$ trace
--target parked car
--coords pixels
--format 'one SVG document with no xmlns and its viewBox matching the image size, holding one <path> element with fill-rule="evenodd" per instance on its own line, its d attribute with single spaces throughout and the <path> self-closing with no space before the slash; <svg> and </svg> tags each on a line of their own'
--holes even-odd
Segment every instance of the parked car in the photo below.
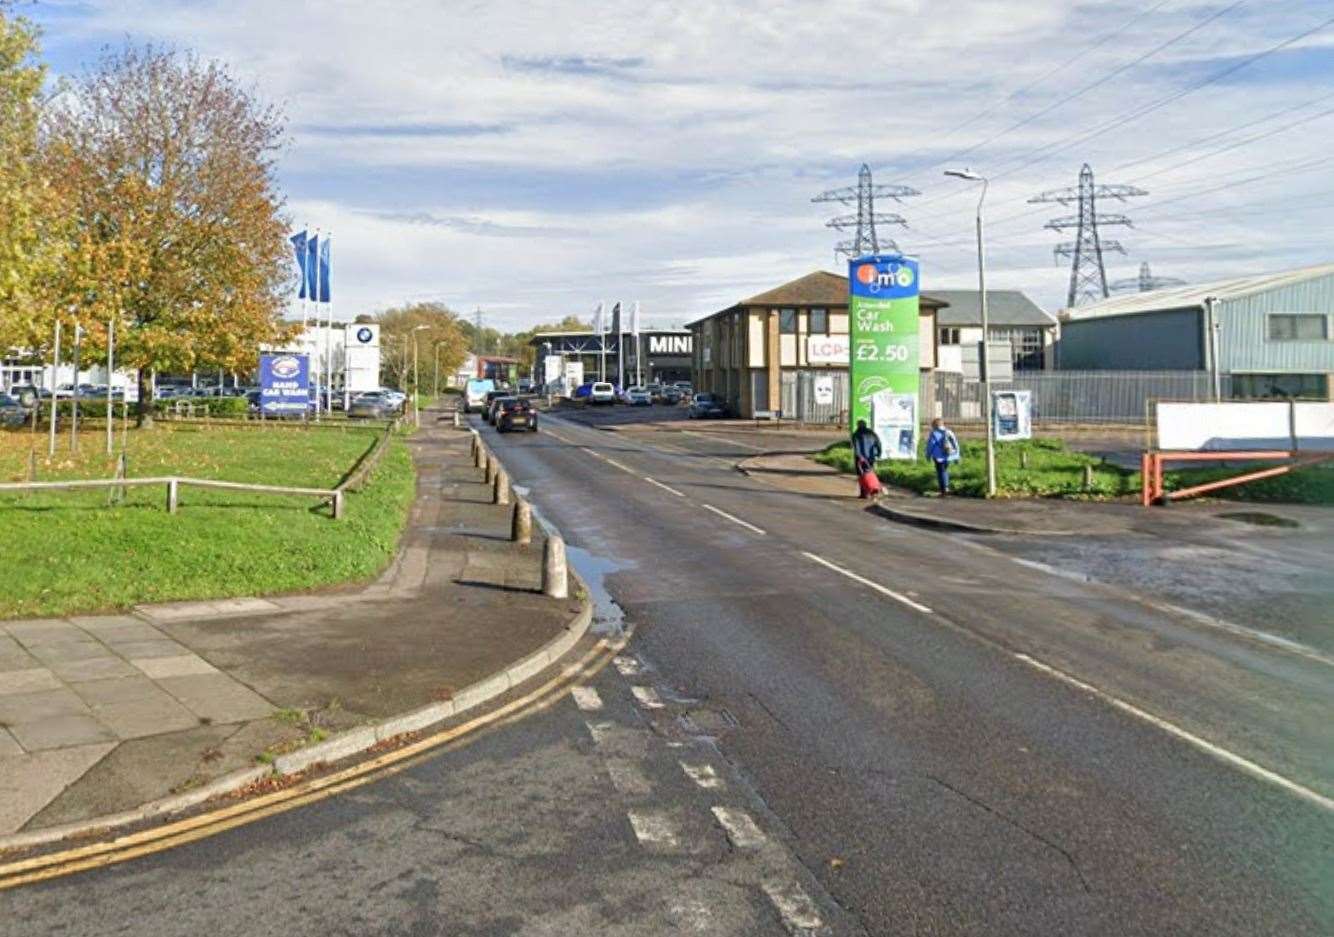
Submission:
<svg viewBox="0 0 1334 937">
<path fill-rule="evenodd" d="M 536 432 L 538 427 L 538 414 L 530 399 L 515 397 L 499 398 L 494 421 L 497 432 L 507 432 L 513 430 L 524 430 Z"/>
<path fill-rule="evenodd" d="M 693 398 L 694 394 L 693 388 L 690 382 L 676 382 L 674 386 L 681 393 L 682 399 L 689 401 Z"/>
<path fill-rule="evenodd" d="M 485 421 L 495 426 L 497 417 L 503 407 L 516 403 L 519 399 L 512 395 L 501 392 L 497 392 L 491 398 L 488 403 L 488 407 L 485 417 Z"/>
<path fill-rule="evenodd" d="M 610 405 L 615 403 L 617 399 L 616 389 L 611 383 L 598 381 L 591 384 L 585 401 L 591 405 Z"/>
<path fill-rule="evenodd" d="M 390 419 L 397 413 L 397 408 L 383 391 L 370 391 L 358 395 L 352 399 L 347 411 L 348 418 L 369 419 Z"/>
<path fill-rule="evenodd" d="M 702 393 L 694 396 L 687 413 L 688 418 L 693 419 L 719 418 L 726 416 L 726 411 L 720 400 L 711 393 Z"/>
<path fill-rule="evenodd" d="M 395 408 L 401 410 L 404 408 L 408 395 L 400 390 L 381 387 L 380 391 L 390 402 Z"/>
<path fill-rule="evenodd" d="M 590 381 L 582 384 L 573 390 L 571 397 L 572 400 L 582 400 L 587 403 L 594 382 Z"/>
<path fill-rule="evenodd" d="M 526 379 L 522 379 L 517 382 L 517 390 L 519 394 L 529 394 L 533 393 L 535 389 L 533 381 Z"/>
<path fill-rule="evenodd" d="M 26 385 L 14 385 L 9 392 L 9 396 L 16 398 L 21 405 L 31 408 L 38 400 L 49 400 L 52 392 L 45 388 L 41 388 L 27 383 Z"/>
<path fill-rule="evenodd" d="M 662 403 L 673 406 L 678 404 L 683 400 L 683 395 L 679 388 L 671 384 L 663 386 L 659 396 Z"/>
<path fill-rule="evenodd" d="M 621 401 L 627 405 L 634 406 L 650 406 L 652 403 L 652 398 L 649 392 L 643 386 L 633 386 L 624 390 L 620 396 Z"/>
<path fill-rule="evenodd" d="M 23 426 L 27 419 L 29 414 L 28 408 L 24 407 L 16 397 L 0 393 L 0 426 L 10 427 L 10 428 Z"/>
<path fill-rule="evenodd" d="M 474 378 L 467 381 L 463 391 L 463 405 L 462 409 L 465 414 L 484 411 L 488 394 L 495 390 L 495 384 L 491 379 L 479 378 Z"/>
</svg>

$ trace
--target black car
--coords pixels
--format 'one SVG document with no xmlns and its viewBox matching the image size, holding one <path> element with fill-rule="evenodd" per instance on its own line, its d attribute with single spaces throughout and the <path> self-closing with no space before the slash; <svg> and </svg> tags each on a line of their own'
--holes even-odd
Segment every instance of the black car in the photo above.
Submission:
<svg viewBox="0 0 1334 937">
<path fill-rule="evenodd" d="M 487 422 L 494 425 L 498 413 L 502 405 L 518 400 L 518 398 L 506 392 L 500 392 L 493 394 L 488 394 L 488 402 L 484 417 Z"/>
<path fill-rule="evenodd" d="M 726 416 L 726 411 L 720 400 L 712 394 L 708 393 L 695 394 L 687 412 L 688 418 L 693 419 L 720 418 Z"/>
<path fill-rule="evenodd" d="M 6 394 L 0 394 L 0 426 L 11 427 L 19 427 L 24 426 L 30 412 L 15 398 Z"/>
<path fill-rule="evenodd" d="M 538 414 L 531 399 L 516 398 L 501 398 L 498 402 L 493 422 L 498 432 L 507 432 L 513 430 L 525 430 L 536 433 L 538 426 Z"/>
</svg>

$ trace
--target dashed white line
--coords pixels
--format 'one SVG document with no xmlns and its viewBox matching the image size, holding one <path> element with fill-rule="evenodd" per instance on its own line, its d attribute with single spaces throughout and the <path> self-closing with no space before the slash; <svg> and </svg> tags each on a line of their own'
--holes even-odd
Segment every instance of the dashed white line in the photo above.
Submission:
<svg viewBox="0 0 1334 937">
<path fill-rule="evenodd" d="M 572 696 L 579 709 L 585 711 L 597 711 L 602 709 L 603 703 L 598 691 L 594 687 L 577 686 L 572 689 Z"/>
<path fill-rule="evenodd" d="M 678 497 L 686 497 L 682 492 L 647 476 L 643 476 L 642 479 L 647 482 Z"/>
<path fill-rule="evenodd" d="M 632 810 L 628 812 L 628 817 L 636 837 L 643 845 L 652 847 L 675 848 L 680 842 L 675 823 L 666 814 L 644 811 Z"/>
<path fill-rule="evenodd" d="M 897 592 L 844 568 L 830 562 L 817 555 L 802 550 L 802 555 L 815 562 L 825 567 L 923 613 L 932 614 L 933 610 L 907 596 Z"/>
<path fill-rule="evenodd" d="M 1039 671 L 1086 692 L 1116 708 L 1136 717 L 1253 776 L 1279 787 L 1328 811 L 1334 811 L 1334 800 L 1288 779 L 1241 756 L 1221 747 L 1071 675 L 1022 653 L 1013 653 L 1015 658 Z"/>
<path fill-rule="evenodd" d="M 701 504 L 702 507 L 738 525 L 748 529 L 759 535 L 765 535 L 766 531 L 752 524 L 713 506 L 708 504 Z"/>
<path fill-rule="evenodd" d="M 794 882 L 779 882 L 771 880 L 763 883 L 762 887 L 778 911 L 788 929 L 793 932 L 818 929 L 823 923 L 813 902 L 801 887 Z"/>
<path fill-rule="evenodd" d="M 711 811 L 725 831 L 733 846 L 739 849 L 750 849 L 758 847 L 766 841 L 766 837 L 748 813 L 741 809 L 718 806 L 714 806 Z"/>
<path fill-rule="evenodd" d="M 622 676 L 637 676 L 643 672 L 643 668 L 640 662 L 634 657 L 622 655 L 619 655 L 613 658 L 613 664 Z"/>
<path fill-rule="evenodd" d="M 650 709 L 658 709 L 663 708 L 663 703 L 656 690 L 652 687 L 640 686 L 632 686 L 631 690 L 637 701 L 644 707 Z"/>
<path fill-rule="evenodd" d="M 593 721 L 586 721 L 586 725 L 595 743 L 601 744 L 607 736 L 608 732 L 614 728 L 614 723 L 607 721 L 591 722 Z"/>
<path fill-rule="evenodd" d="M 629 474 L 636 474 L 635 470 L 609 457 L 603 457 L 604 461 L 608 464 Z"/>
<path fill-rule="evenodd" d="M 723 787 L 724 783 L 712 766 L 708 764 L 693 764 L 682 761 L 680 765 L 684 772 L 698 786 L 705 789 L 718 789 Z"/>
</svg>

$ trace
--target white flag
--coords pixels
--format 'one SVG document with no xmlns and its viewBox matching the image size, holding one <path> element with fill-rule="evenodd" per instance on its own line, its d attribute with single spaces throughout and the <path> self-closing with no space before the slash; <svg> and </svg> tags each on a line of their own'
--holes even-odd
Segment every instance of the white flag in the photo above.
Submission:
<svg viewBox="0 0 1334 937">
<path fill-rule="evenodd" d="M 594 318 L 594 332 L 600 336 L 604 333 L 604 302 L 600 301 L 597 305 Z"/>
<path fill-rule="evenodd" d="M 638 336 L 640 332 L 640 304 L 637 300 L 634 304 L 631 320 L 631 331 L 634 335 Z"/>
</svg>

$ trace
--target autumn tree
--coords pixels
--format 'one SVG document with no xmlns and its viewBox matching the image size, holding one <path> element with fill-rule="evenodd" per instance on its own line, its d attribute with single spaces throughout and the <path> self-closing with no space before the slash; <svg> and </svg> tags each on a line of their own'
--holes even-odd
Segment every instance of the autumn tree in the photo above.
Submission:
<svg viewBox="0 0 1334 937">
<path fill-rule="evenodd" d="M 282 205 L 275 181 L 275 160 L 285 140 L 282 116 L 238 83 L 223 64 L 153 47 L 131 47 L 110 54 L 57 98 L 43 120 L 41 139 L 43 167 L 73 222 L 65 243 L 67 259 L 58 287 L 60 313 L 85 325 L 92 348 L 102 347 L 107 320 L 118 320 L 117 362 L 140 370 L 140 424 L 152 423 L 150 375 L 154 371 L 182 372 L 199 369 L 252 370 L 261 344 L 282 342 L 291 330 L 280 320 L 291 268 Z"/>
<path fill-rule="evenodd" d="M 468 343 L 457 316 L 444 304 L 426 301 L 388 310 L 376 317 L 381 326 L 381 358 L 382 380 L 388 385 L 415 391 L 412 370 L 414 344 L 418 355 L 424 385 L 433 385 L 437 356 L 441 375 L 453 374 L 468 354 Z"/>
</svg>

